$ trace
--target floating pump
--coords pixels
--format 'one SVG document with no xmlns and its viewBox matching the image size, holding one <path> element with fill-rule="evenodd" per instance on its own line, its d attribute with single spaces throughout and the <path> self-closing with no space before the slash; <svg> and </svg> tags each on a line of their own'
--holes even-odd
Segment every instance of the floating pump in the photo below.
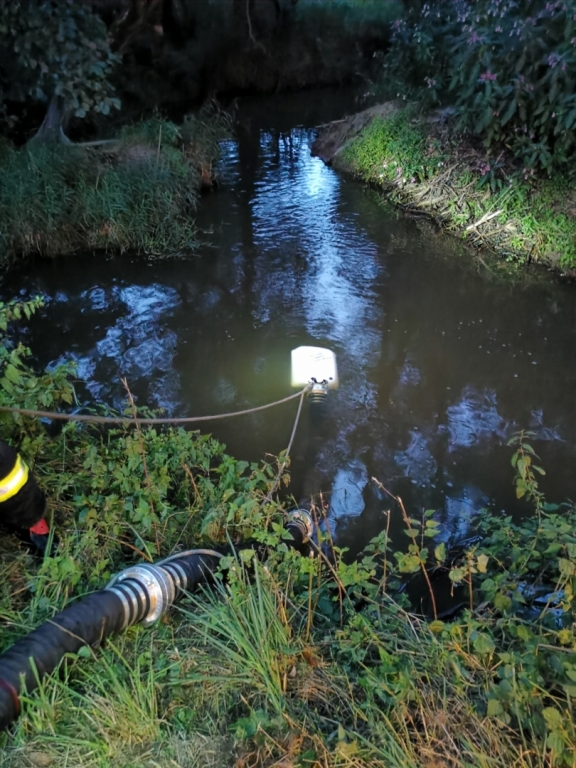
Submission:
<svg viewBox="0 0 576 768">
<path fill-rule="evenodd" d="M 311 384 L 309 395 L 311 402 L 322 402 L 330 390 L 338 388 L 339 384 L 336 357 L 333 351 L 326 348 L 307 346 L 301 346 L 291 351 L 291 383 L 293 387 L 301 387 Z"/>
</svg>

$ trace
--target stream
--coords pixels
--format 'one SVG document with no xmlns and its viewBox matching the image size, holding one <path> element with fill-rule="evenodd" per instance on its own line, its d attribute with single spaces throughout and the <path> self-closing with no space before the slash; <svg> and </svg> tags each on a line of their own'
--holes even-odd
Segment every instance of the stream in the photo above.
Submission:
<svg viewBox="0 0 576 768">
<path fill-rule="evenodd" d="M 302 344 L 330 347 L 337 355 L 341 386 L 318 412 L 306 404 L 294 445 L 290 491 L 296 500 L 322 492 L 339 542 L 355 552 L 383 528 L 389 502 L 371 479 L 375 478 L 402 497 L 411 515 L 435 508 L 446 542 L 466 536 L 475 516 L 485 507 L 522 515 L 529 508 L 515 499 L 509 440 L 518 429 L 533 430 L 533 444 L 547 472 L 541 486 L 551 502 L 576 497 L 576 294 L 573 286 L 548 276 L 519 284 L 503 281 L 451 238 L 440 234 L 425 222 L 408 219 L 382 203 L 377 193 L 340 176 L 309 154 L 315 126 L 355 110 L 351 93 L 324 91 L 273 97 L 240 103 L 238 139 L 223 142 L 217 190 L 201 199 L 196 217 L 203 245 L 191 258 L 148 263 L 134 256 L 110 257 L 91 254 L 32 263 L 11 273 L 2 283 L 3 298 L 44 294 L 47 306 L 31 320 L 24 336 L 43 366 L 74 358 L 78 364 L 79 394 L 84 401 L 101 400 L 122 407 L 124 395 L 120 378 L 126 376 L 139 404 L 162 408 L 170 415 L 202 415 L 252 407 L 290 395 L 290 350 Z M 286 448 L 298 405 L 294 403 L 231 421 L 214 422 L 209 428 L 235 458 L 256 461 Z M 392 534 L 402 521 L 392 518 Z"/>
</svg>

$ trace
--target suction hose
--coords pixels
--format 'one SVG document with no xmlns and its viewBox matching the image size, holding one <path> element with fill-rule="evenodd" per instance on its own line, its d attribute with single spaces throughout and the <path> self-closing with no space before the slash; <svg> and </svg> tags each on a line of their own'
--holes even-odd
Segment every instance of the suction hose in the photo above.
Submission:
<svg viewBox="0 0 576 768">
<path fill-rule="evenodd" d="M 117 574 L 105 589 L 91 594 L 71 604 L 50 620 L 19 640 L 0 656 L 0 729 L 5 728 L 20 715 L 20 693 L 33 691 L 44 677 L 54 671 L 66 654 L 75 654 L 83 646 L 97 647 L 108 637 L 138 623 L 149 626 L 168 610 L 173 602 L 202 583 L 209 581 L 224 553 L 213 550 L 192 550 L 169 557 L 157 563 L 131 566 Z M 313 522 L 305 510 L 295 510 L 288 518 L 286 526 L 292 537 L 292 545 L 302 553 L 313 534 Z"/>
</svg>

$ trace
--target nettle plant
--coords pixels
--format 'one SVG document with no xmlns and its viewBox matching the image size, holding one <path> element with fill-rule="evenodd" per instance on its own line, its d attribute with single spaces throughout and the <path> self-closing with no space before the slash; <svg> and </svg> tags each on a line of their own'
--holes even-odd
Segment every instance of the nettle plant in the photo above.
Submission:
<svg viewBox="0 0 576 768">
<path fill-rule="evenodd" d="M 409 95 L 420 97 L 427 104 L 451 105 L 456 108 L 459 128 L 481 137 L 487 147 L 499 146 L 511 150 L 523 166 L 525 175 L 537 170 L 551 171 L 566 165 L 574 153 L 576 132 L 576 0 L 530 0 L 520 3 L 510 0 L 437 0 L 410 12 L 406 19 L 395 22 L 391 47 L 386 63 L 388 71 L 403 84 Z"/>
</svg>

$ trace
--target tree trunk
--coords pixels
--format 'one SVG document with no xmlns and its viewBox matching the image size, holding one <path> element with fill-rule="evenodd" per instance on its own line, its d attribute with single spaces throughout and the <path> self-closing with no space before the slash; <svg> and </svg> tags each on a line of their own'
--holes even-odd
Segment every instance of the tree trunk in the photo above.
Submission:
<svg viewBox="0 0 576 768">
<path fill-rule="evenodd" d="M 45 143 L 59 143 L 68 145 L 72 143 L 65 134 L 63 128 L 63 123 L 66 115 L 66 111 L 63 98 L 59 96 L 54 96 L 51 100 L 45 117 L 38 131 L 31 141 Z"/>
</svg>

